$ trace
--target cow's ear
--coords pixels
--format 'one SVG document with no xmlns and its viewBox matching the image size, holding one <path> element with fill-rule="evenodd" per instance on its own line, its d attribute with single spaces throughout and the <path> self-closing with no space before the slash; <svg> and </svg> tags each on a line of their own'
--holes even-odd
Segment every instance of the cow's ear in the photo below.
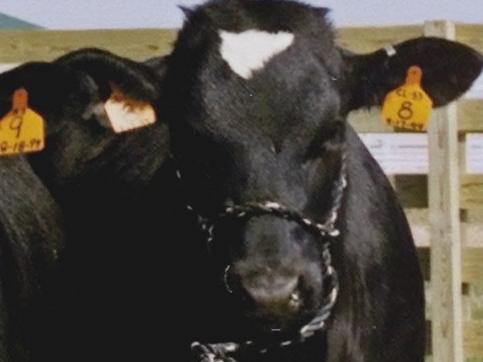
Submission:
<svg viewBox="0 0 483 362">
<path fill-rule="evenodd" d="M 164 74 L 163 67 L 163 61 L 161 58 L 142 63 L 118 56 L 109 52 L 103 50 L 92 48 L 78 50 L 70 53 L 58 59 L 53 63 L 62 65 L 76 71 L 81 72 L 92 79 L 98 88 L 98 93 L 100 101 L 105 103 L 113 99 L 120 103 L 129 107 L 119 106 L 124 110 L 136 108 L 148 108 L 152 114 L 153 122 L 155 117 L 154 112 L 154 108 L 158 106 L 160 98 L 160 85 Z M 106 123 L 100 116 L 98 118 L 104 126 L 115 126 L 116 121 L 111 118 L 111 122 Z"/>
<path fill-rule="evenodd" d="M 91 79 L 78 72 L 72 70 L 64 66 L 43 62 L 28 62 L 8 71 L 0 74 L 0 117 L 2 117 L 12 109 L 12 97 L 16 90 L 23 88 L 27 91 L 29 107 L 41 115 L 48 122 L 48 132 L 54 129 L 57 120 L 65 118 L 88 118 L 92 113 L 97 97 L 97 87 Z"/>
<path fill-rule="evenodd" d="M 454 100 L 467 91 L 482 70 L 483 62 L 483 56 L 475 50 L 460 43 L 438 38 L 422 37 L 403 42 L 399 44 L 365 55 L 344 54 L 347 71 L 346 75 L 347 85 L 346 91 L 349 110 L 365 107 L 381 106 L 386 94 L 404 83 L 408 69 L 415 64 L 423 70 L 422 87 L 432 99 L 435 107 L 442 106 Z"/>
</svg>

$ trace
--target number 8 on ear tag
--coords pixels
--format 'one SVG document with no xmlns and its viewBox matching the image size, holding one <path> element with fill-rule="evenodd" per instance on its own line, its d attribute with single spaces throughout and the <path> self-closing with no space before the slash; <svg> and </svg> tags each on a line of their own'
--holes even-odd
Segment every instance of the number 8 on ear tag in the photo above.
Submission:
<svg viewBox="0 0 483 362">
<path fill-rule="evenodd" d="M 417 131 L 422 131 L 426 130 L 432 110 L 432 101 L 425 91 L 421 88 L 421 82 L 423 74 L 421 68 L 417 66 L 413 66 L 408 69 L 405 84 L 387 94 L 382 109 L 382 116 L 386 123 L 393 127 Z"/>
</svg>

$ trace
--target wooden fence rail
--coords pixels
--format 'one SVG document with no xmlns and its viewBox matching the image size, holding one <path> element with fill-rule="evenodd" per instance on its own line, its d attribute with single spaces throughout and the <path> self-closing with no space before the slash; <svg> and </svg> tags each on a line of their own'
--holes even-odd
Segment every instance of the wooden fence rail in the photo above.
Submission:
<svg viewBox="0 0 483 362">
<path fill-rule="evenodd" d="M 445 157 L 441 155 L 449 150 L 438 151 L 429 158 L 451 163 L 451 173 L 443 173 L 443 184 L 436 194 L 433 189 L 435 177 L 424 175 L 389 175 L 406 210 L 419 250 L 420 261 L 429 284 L 428 303 L 436 317 L 429 333 L 435 361 L 462 362 L 464 357 L 483 359 L 483 175 L 469 175 L 464 172 L 465 156 L 465 134 L 483 132 L 483 99 L 464 99 L 459 101 L 456 110 L 445 109 L 435 117 L 437 124 L 430 127 L 443 127 L 447 138 L 451 138 L 452 145 Z M 168 54 L 176 37 L 176 30 L 140 30 L 52 31 L 0 31 L 0 64 L 11 64 L 34 60 L 51 60 L 68 52 L 83 47 L 98 47 L 137 60 Z M 338 29 L 338 43 L 356 52 L 370 52 L 410 38 L 426 35 L 447 35 L 449 24 L 441 29 L 441 24 L 431 24 L 424 26 L 360 27 Z M 378 110 L 357 112 L 351 115 L 350 121 L 359 133 L 394 133 L 395 131 L 382 122 Z M 483 25 L 455 24 L 454 38 L 483 52 Z M 446 241 L 438 245 L 436 254 L 431 257 L 431 248 L 442 240 L 430 240 L 438 224 L 442 230 L 442 238 Z M 449 232 L 443 231 L 449 219 L 453 228 Z M 437 209 L 436 202 L 444 205 L 445 215 Z M 451 123 L 443 120 L 448 117 L 452 118 Z M 445 192 L 448 196 L 438 200 Z M 448 265 L 448 258 L 454 262 Z"/>
</svg>

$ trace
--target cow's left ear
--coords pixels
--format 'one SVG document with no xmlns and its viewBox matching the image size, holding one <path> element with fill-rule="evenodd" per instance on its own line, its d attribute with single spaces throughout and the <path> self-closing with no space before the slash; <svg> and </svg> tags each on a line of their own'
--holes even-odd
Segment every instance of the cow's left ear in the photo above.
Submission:
<svg viewBox="0 0 483 362">
<path fill-rule="evenodd" d="M 156 59 L 143 63 L 124 58 L 104 50 L 93 48 L 86 48 L 69 53 L 54 61 L 54 63 L 64 66 L 88 76 L 96 85 L 98 89 L 98 96 L 102 107 L 97 107 L 96 119 L 105 127 L 112 128 L 117 132 L 121 132 L 145 126 L 155 122 L 157 117 L 155 109 L 159 106 L 161 97 L 160 88 L 164 73 L 163 58 Z"/>
<path fill-rule="evenodd" d="M 344 54 L 346 69 L 346 79 L 347 109 L 352 110 L 364 107 L 381 106 L 386 94 L 404 83 L 408 69 L 415 64 L 423 70 L 422 87 L 432 99 L 434 107 L 442 106 L 454 100 L 466 92 L 483 69 L 483 56 L 475 50 L 463 44 L 439 38 L 423 37 L 414 39 L 365 55 Z"/>
<path fill-rule="evenodd" d="M 112 91 L 112 87 L 119 89 L 127 96 L 137 100 L 152 103 L 156 102 L 159 97 L 159 76 L 147 65 L 125 58 L 116 55 L 107 51 L 95 48 L 84 48 L 67 54 L 55 60 L 53 63 L 62 65 L 78 71 L 82 72 L 91 77 L 99 88 L 99 95 L 102 100 L 105 100 L 111 96 Z"/>
</svg>

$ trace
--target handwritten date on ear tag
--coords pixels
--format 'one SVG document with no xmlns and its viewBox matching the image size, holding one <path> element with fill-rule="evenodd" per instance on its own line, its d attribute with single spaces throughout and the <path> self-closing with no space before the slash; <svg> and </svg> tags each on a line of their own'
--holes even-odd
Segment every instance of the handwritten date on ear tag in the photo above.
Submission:
<svg viewBox="0 0 483 362">
<path fill-rule="evenodd" d="M 42 150 L 45 145 L 44 120 L 41 116 L 28 107 L 28 93 L 25 89 L 21 88 L 15 91 L 12 98 L 12 110 L 0 120 L 0 156 L 12 155 L 24 153 L 37 152 Z"/>
<path fill-rule="evenodd" d="M 405 84 L 387 94 L 383 105 L 382 112 L 383 118 L 388 125 L 398 128 L 416 131 L 425 131 L 430 119 L 433 103 L 431 99 L 421 86 L 421 82 L 423 74 L 421 68 L 417 66 L 413 66 L 408 69 Z"/>
<path fill-rule="evenodd" d="M 112 128 L 116 133 L 120 133 L 147 126 L 154 123 L 156 120 L 156 115 L 152 106 L 147 103 L 129 98 L 119 91 L 114 89 L 111 96 L 105 104 L 105 110 L 110 121 Z"/>
</svg>

